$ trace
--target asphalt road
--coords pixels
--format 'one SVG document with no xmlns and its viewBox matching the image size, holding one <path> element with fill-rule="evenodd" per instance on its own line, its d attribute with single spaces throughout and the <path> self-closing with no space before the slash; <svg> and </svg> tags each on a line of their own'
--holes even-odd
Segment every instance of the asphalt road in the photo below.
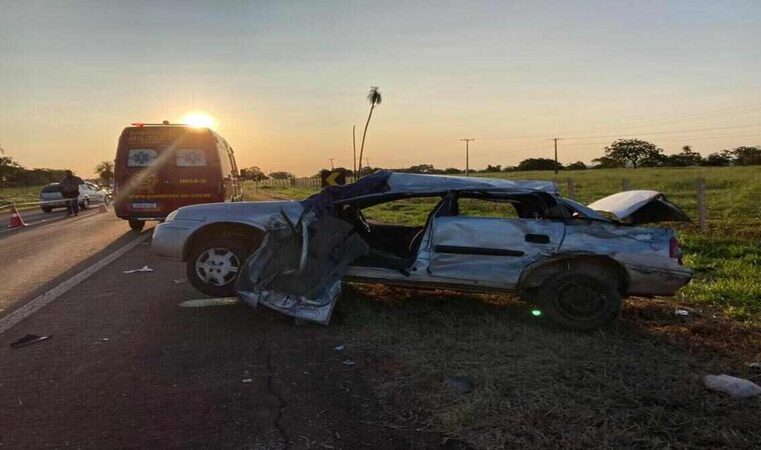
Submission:
<svg viewBox="0 0 761 450">
<path fill-rule="evenodd" d="M 0 260 L 0 307 L 0 314 L 22 300 L 30 299 L 47 289 L 51 283 L 58 282 L 75 271 L 90 258 L 94 258 L 98 253 L 117 247 L 138 236 L 128 228 L 126 221 L 114 217 L 113 212 L 98 213 L 96 208 L 81 212 L 78 217 L 65 218 L 65 212 L 22 214 L 23 219 L 31 226 L 19 229 L 3 229 L 0 233 L 0 246 L 2 253 Z"/>
<path fill-rule="evenodd" d="M 183 264 L 154 257 L 145 241 L 0 336 L 0 448 L 80 447 L 87 448 L 135 447 L 140 448 L 190 447 L 195 448 L 439 448 L 443 436 L 411 427 L 389 426 L 395 418 L 386 416 L 361 373 L 362 356 L 333 350 L 341 342 L 328 326 L 296 325 L 285 317 L 241 305 L 194 308 L 179 307 L 180 302 L 201 297 L 184 279 Z M 111 214 L 87 213 L 78 217 L 0 235 L 4 256 L 0 269 L 4 307 L 0 320 L 31 298 L 139 236 Z M 8 344 L 28 334 L 52 337 L 48 340 L 15 350 Z M 154 272 L 126 274 L 122 271 L 146 266 L 153 268 Z M 347 358 L 356 361 L 354 366 L 343 363 Z"/>
</svg>

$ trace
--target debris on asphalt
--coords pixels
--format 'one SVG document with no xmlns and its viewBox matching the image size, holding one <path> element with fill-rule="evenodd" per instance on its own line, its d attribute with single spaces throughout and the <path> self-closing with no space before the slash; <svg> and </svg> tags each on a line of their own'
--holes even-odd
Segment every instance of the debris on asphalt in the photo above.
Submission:
<svg viewBox="0 0 761 450">
<path fill-rule="evenodd" d="M 10 344 L 12 348 L 16 349 L 46 340 L 53 336 L 40 336 L 29 334 L 25 336 Z"/>
<path fill-rule="evenodd" d="M 690 312 L 688 310 L 682 309 L 676 309 L 675 312 L 676 315 L 681 316 L 689 316 Z"/>
<path fill-rule="evenodd" d="M 177 279 L 173 280 L 173 283 L 176 284 L 181 284 L 185 282 L 187 280 L 183 278 L 181 279 Z"/>
<path fill-rule="evenodd" d="M 252 382 L 252 378 L 246 378 L 242 380 L 242 383 L 250 383 Z"/>
<path fill-rule="evenodd" d="M 334 346 L 334 350 L 339 352 L 344 350 L 345 349 L 345 345 L 340 345 L 335 347 Z"/>
<path fill-rule="evenodd" d="M 238 297 L 222 297 L 220 298 L 215 298 L 197 299 L 185 301 L 179 304 L 180 307 L 188 307 L 195 308 L 202 307 L 225 306 L 235 305 L 241 302 Z"/>
<path fill-rule="evenodd" d="M 153 272 L 154 270 L 148 266 L 146 265 L 138 269 L 126 270 L 122 272 L 125 274 L 129 274 L 143 272 Z"/>
<path fill-rule="evenodd" d="M 453 376 L 455 377 L 450 377 L 445 380 L 446 384 L 455 390 L 461 393 L 470 393 L 473 389 L 473 382 L 471 378 L 466 376 Z"/>
<path fill-rule="evenodd" d="M 353 366 L 356 364 L 351 360 L 347 359 L 342 362 L 342 364 L 346 366 Z"/>
<path fill-rule="evenodd" d="M 704 384 L 709 389 L 725 393 L 734 398 L 747 398 L 761 395 L 761 386 L 748 380 L 731 376 L 724 374 L 719 375 L 706 375 L 704 378 Z"/>
<path fill-rule="evenodd" d="M 111 340 L 107 337 L 103 337 L 102 339 L 101 337 L 101 341 L 107 341 Z"/>
</svg>

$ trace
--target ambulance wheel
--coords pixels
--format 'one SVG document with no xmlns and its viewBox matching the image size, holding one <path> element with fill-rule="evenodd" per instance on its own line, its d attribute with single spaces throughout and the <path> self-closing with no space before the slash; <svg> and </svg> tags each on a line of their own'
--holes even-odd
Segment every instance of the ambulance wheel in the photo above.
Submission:
<svg viewBox="0 0 761 450">
<path fill-rule="evenodd" d="M 144 228 L 145 224 L 145 221 L 136 220 L 130 219 L 129 221 L 129 225 L 131 229 L 136 231 L 140 231 Z"/>
</svg>

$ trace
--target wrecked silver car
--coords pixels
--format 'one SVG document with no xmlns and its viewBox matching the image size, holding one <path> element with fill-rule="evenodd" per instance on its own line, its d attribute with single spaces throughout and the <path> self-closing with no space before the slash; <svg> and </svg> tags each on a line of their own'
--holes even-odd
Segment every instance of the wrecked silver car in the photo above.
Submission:
<svg viewBox="0 0 761 450">
<path fill-rule="evenodd" d="M 637 226 L 648 222 L 689 220 L 683 212 L 657 191 L 625 191 L 586 205 L 560 197 L 553 182 L 436 176 L 379 171 L 350 185 L 329 187 L 302 201 L 251 202 L 197 205 L 180 208 L 154 229 L 152 248 L 159 255 L 186 261 L 188 278 L 199 291 L 212 296 L 236 295 L 252 306 L 262 305 L 294 317 L 328 324 L 343 280 L 411 287 L 479 291 L 515 292 L 535 303 L 559 325 L 576 329 L 593 329 L 616 319 L 623 295 L 672 295 L 691 279 L 691 271 L 682 266 L 679 244 L 672 229 Z M 383 221 L 375 219 L 379 208 L 385 213 Z"/>
</svg>

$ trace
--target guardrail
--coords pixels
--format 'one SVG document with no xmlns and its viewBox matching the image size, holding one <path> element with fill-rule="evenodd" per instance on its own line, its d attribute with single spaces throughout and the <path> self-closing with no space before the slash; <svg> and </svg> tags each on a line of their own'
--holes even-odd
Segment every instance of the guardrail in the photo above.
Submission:
<svg viewBox="0 0 761 450">
<path fill-rule="evenodd" d="M 65 205 L 66 201 L 71 201 L 62 197 L 61 199 L 49 200 L 42 201 L 22 202 L 10 202 L 0 201 L 0 211 L 3 211 L 4 209 L 19 208 L 48 205 L 47 204 Z M 104 203 L 108 206 L 111 202 L 111 199 L 107 197 Z"/>
</svg>

